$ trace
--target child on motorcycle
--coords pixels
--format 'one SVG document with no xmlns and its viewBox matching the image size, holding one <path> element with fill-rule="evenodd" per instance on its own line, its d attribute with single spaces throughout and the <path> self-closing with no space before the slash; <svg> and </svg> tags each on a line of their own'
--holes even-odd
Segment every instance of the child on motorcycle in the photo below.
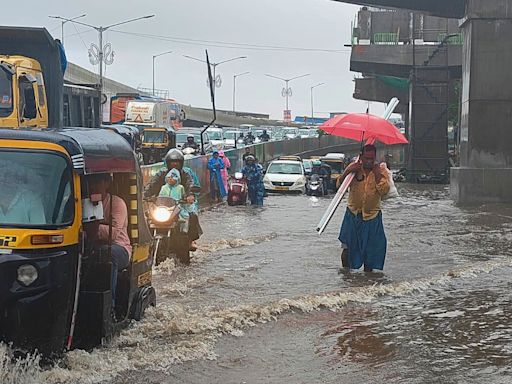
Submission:
<svg viewBox="0 0 512 384">
<path fill-rule="evenodd" d="M 181 178 L 180 173 L 177 169 L 173 168 L 166 174 L 165 178 L 166 184 L 162 186 L 160 190 L 159 197 L 169 197 L 176 201 L 176 205 L 180 208 L 179 216 L 181 221 L 183 222 L 181 229 L 184 232 L 188 232 L 188 221 L 190 210 L 189 204 L 180 203 L 186 198 L 185 188 L 181 184 Z"/>
</svg>

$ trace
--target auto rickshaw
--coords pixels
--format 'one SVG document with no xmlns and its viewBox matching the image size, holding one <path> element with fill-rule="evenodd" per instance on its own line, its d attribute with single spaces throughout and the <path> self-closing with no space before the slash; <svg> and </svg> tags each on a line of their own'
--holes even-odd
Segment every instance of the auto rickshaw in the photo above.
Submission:
<svg viewBox="0 0 512 384">
<path fill-rule="evenodd" d="M 147 307 L 156 303 L 156 295 L 152 283 L 152 260 L 150 256 L 153 243 L 142 209 L 142 175 L 131 148 L 125 139 L 112 130 L 88 128 L 68 128 L 56 130 L 33 130 L 27 128 L 19 130 L 0 129 L 0 340 L 12 344 L 15 351 L 26 352 L 36 351 L 50 358 L 72 348 L 90 349 L 109 339 L 133 319 L 139 320 Z M 111 273 L 112 221 L 103 224 L 108 225 L 108 242 L 94 245 L 84 229 L 87 224 L 103 217 L 103 206 L 89 192 L 88 177 L 107 173 L 112 179 L 110 193 L 124 199 L 128 212 L 128 232 L 133 251 L 127 268 L 118 273 L 115 308 L 112 308 Z"/>
<path fill-rule="evenodd" d="M 343 174 L 345 166 L 345 154 L 341 153 L 329 153 L 324 156 L 320 157 L 320 161 L 326 164 L 331 167 L 331 177 L 329 185 L 329 189 L 335 191 L 337 190 L 336 185 L 337 179 Z"/>
<path fill-rule="evenodd" d="M 175 131 L 171 128 L 144 127 L 141 131 L 142 141 L 141 152 L 142 152 L 144 164 L 153 164 L 161 161 L 170 148 L 175 148 L 176 144 L 176 138 Z"/>
</svg>

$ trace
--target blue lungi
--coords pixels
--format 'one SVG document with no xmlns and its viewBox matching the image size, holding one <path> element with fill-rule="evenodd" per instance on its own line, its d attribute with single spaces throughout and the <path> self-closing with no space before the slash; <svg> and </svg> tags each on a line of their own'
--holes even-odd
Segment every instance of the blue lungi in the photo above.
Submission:
<svg viewBox="0 0 512 384">
<path fill-rule="evenodd" d="M 348 247 L 348 261 L 351 269 L 358 269 L 363 265 L 369 269 L 374 269 L 383 270 L 387 246 L 387 240 L 384 231 L 381 211 L 373 220 L 364 221 L 361 214 L 355 215 L 347 208 L 340 231 L 339 240 Z"/>
</svg>

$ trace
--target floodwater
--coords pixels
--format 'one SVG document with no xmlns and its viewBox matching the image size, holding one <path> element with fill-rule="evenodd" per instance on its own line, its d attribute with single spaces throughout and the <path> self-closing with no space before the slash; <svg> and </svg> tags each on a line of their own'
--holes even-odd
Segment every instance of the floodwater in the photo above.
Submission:
<svg viewBox="0 0 512 384">
<path fill-rule="evenodd" d="M 413 186 L 399 185 L 400 198 L 385 202 L 383 210 L 388 243 L 388 253 L 384 273 L 340 272 L 340 251 L 337 235 L 344 207 L 338 213 L 325 234 L 319 237 L 314 230 L 330 199 L 313 200 L 306 196 L 269 196 L 263 208 L 221 206 L 202 214 L 201 221 L 205 234 L 190 267 L 175 266 L 170 260 L 155 269 L 154 283 L 158 297 L 157 307 L 147 312 L 145 319 L 132 325 L 110 344 L 90 352 L 72 351 L 53 368 L 39 370 L 36 357 L 13 364 L 3 357 L 7 350 L 0 348 L 0 383 L 102 383 L 107 384 L 146 383 L 372 383 L 390 380 L 396 383 L 512 383 L 512 284 L 509 277 L 512 271 L 512 206 L 488 205 L 465 209 L 455 207 L 449 198 L 447 188 L 442 186 Z"/>
</svg>

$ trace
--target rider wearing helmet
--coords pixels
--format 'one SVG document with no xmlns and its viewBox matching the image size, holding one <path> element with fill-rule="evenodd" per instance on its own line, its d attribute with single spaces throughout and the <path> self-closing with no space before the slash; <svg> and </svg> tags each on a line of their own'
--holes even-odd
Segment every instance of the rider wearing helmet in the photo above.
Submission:
<svg viewBox="0 0 512 384">
<path fill-rule="evenodd" d="M 248 189 L 248 194 L 252 205 L 256 205 L 260 206 L 263 205 L 264 190 L 263 177 L 263 169 L 261 165 L 256 162 L 256 158 L 252 155 L 248 155 L 245 159 L 245 165 L 242 170 L 243 176 L 247 179 Z"/>
<path fill-rule="evenodd" d="M 181 182 L 185 189 L 185 193 L 188 204 L 195 204 L 196 200 L 196 196 L 192 191 L 192 187 L 196 185 L 195 181 L 194 172 L 189 168 L 184 166 L 184 155 L 179 149 L 173 148 L 168 151 L 164 159 L 164 166 L 156 175 L 152 177 L 150 181 L 144 190 L 144 198 L 149 199 L 155 196 L 158 196 L 160 189 L 165 183 L 165 176 L 172 168 L 176 169 L 180 172 Z M 197 214 L 194 212 L 190 214 L 189 221 L 189 230 L 188 232 L 191 243 L 191 250 L 195 250 L 196 246 L 194 242 L 199 238 L 202 233 Z"/>
<path fill-rule="evenodd" d="M 192 148 L 197 151 L 200 149 L 199 145 L 195 142 L 195 138 L 193 134 L 191 133 L 190 132 L 187 136 L 187 142 L 186 142 L 183 144 L 182 149 L 191 148 Z"/>
</svg>

